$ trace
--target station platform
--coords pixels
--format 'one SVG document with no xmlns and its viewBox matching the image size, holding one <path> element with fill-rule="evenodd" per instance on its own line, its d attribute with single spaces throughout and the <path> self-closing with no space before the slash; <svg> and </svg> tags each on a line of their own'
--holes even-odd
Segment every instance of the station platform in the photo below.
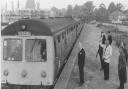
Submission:
<svg viewBox="0 0 128 89">
<path fill-rule="evenodd" d="M 79 72 L 78 68 L 77 59 L 73 69 L 66 89 L 117 89 L 119 85 L 118 70 L 118 58 L 119 54 L 118 49 L 114 44 L 114 42 L 113 41 L 112 47 L 113 51 L 112 56 L 110 63 L 110 77 L 109 81 L 105 81 L 104 79 L 104 75 L 103 71 L 100 71 L 100 61 L 99 56 L 97 59 L 96 57 L 96 53 L 98 49 L 99 41 L 100 36 L 102 29 L 96 27 L 96 25 L 90 24 L 88 24 L 86 28 L 84 28 L 83 32 L 81 34 L 81 38 L 78 40 L 81 41 L 84 47 L 86 54 L 85 64 L 84 71 L 84 77 L 85 83 L 81 86 L 79 86 Z M 128 82 L 124 85 L 126 87 L 123 89 L 128 89 Z M 128 76 L 128 66 L 127 68 L 127 78 Z"/>
</svg>

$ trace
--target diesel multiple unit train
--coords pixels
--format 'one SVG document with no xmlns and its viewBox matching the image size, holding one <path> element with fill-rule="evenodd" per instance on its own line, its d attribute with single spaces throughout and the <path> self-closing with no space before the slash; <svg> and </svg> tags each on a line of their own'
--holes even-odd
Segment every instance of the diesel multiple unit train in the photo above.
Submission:
<svg viewBox="0 0 128 89">
<path fill-rule="evenodd" d="M 77 21 L 72 18 L 66 17 L 57 17 L 55 18 L 35 19 L 25 19 L 17 21 L 9 25 L 4 29 L 1 31 L 2 41 L 2 57 L 1 61 L 2 67 L 1 74 L 2 78 L 1 80 L 2 86 L 8 85 L 27 86 L 49 86 L 53 85 L 60 70 L 64 64 L 67 57 L 80 33 L 84 25 L 84 21 L 82 20 Z"/>
</svg>

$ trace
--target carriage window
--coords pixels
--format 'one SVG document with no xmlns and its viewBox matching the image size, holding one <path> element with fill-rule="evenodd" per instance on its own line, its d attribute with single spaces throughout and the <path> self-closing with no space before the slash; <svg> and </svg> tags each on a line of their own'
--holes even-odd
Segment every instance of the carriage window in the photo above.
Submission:
<svg viewBox="0 0 128 89">
<path fill-rule="evenodd" d="M 22 40 L 18 39 L 5 39 L 3 45 L 3 52 L 4 60 L 9 61 L 22 61 L 22 48 L 23 50 L 22 45 Z"/>
<path fill-rule="evenodd" d="M 67 36 L 69 32 L 69 31 L 67 28 Z"/>
<path fill-rule="evenodd" d="M 26 54 L 25 52 L 25 57 L 28 62 L 45 62 L 47 59 L 46 45 L 46 40 L 42 39 L 27 39 L 25 43 L 26 47 L 25 48 L 26 52 L 25 50 Z"/>
<path fill-rule="evenodd" d="M 64 39 L 64 31 L 62 34 L 62 39 Z"/>
<path fill-rule="evenodd" d="M 60 39 L 60 35 L 58 35 L 58 42 L 60 42 L 61 38 Z"/>
</svg>

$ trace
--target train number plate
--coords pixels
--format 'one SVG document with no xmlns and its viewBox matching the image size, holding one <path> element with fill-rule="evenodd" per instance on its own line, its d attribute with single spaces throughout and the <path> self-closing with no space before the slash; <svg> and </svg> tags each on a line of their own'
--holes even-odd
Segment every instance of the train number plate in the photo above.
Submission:
<svg viewBox="0 0 128 89">
<path fill-rule="evenodd" d="M 26 31 L 20 31 L 19 33 L 18 31 L 18 36 L 31 36 L 31 33 Z"/>
</svg>

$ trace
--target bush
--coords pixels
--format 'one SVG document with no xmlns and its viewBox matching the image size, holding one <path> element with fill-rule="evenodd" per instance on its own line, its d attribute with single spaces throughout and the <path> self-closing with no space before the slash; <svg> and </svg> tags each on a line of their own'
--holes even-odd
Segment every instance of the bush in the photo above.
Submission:
<svg viewBox="0 0 128 89">
<path fill-rule="evenodd" d="M 100 23 L 96 25 L 96 27 L 100 27 L 104 25 L 101 23 Z"/>
</svg>

